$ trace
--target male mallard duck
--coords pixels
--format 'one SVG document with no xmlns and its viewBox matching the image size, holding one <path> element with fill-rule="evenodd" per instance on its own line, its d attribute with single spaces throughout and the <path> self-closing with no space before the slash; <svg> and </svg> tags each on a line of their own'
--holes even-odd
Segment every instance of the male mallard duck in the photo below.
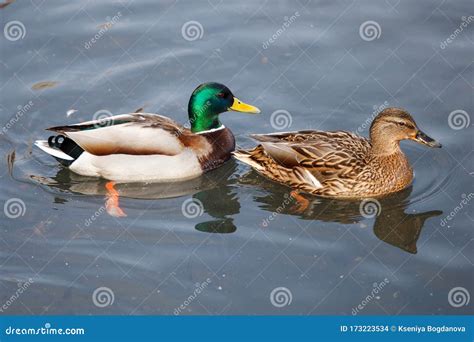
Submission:
<svg viewBox="0 0 474 342">
<path fill-rule="evenodd" d="M 261 144 L 251 150 L 238 150 L 233 153 L 236 158 L 249 165 L 261 174 L 275 181 L 286 184 L 309 193 L 325 197 L 351 198 L 374 197 L 396 192 L 408 186 L 413 181 L 413 172 L 406 157 L 400 148 L 399 141 L 407 139 L 433 147 L 441 147 L 441 145 L 421 131 L 410 114 L 401 108 L 387 108 L 377 115 L 371 125 L 369 139 L 344 131 L 327 132 L 311 130 L 304 131 L 251 135 Z"/>
<path fill-rule="evenodd" d="M 237 99 L 227 87 L 218 83 L 205 83 L 196 88 L 191 96 L 188 107 L 190 130 L 168 118 L 157 114 L 141 113 L 121 114 L 98 120 L 66 126 L 47 128 L 60 134 L 47 139 L 35 141 L 35 145 L 52 156 L 75 172 L 82 175 L 102 177 L 110 180 L 124 182 L 151 181 L 157 182 L 176 181 L 194 178 L 209 170 L 216 168 L 229 159 L 235 147 L 235 140 L 232 132 L 219 121 L 219 114 L 230 110 L 248 113 L 260 113 L 259 109 Z"/>
</svg>

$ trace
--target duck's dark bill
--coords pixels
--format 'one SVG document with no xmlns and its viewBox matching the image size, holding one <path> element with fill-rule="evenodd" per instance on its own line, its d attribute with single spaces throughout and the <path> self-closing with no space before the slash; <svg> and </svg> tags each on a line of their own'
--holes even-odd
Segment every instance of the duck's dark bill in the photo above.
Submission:
<svg viewBox="0 0 474 342">
<path fill-rule="evenodd" d="M 248 113 L 256 114 L 260 113 L 260 112 L 259 108 L 256 107 L 245 103 L 238 99 L 234 97 L 234 100 L 232 105 L 229 109 L 234 111 Z"/>
<path fill-rule="evenodd" d="M 443 147 L 442 146 L 441 144 L 427 135 L 423 132 L 422 131 L 418 131 L 417 135 L 416 133 L 415 141 L 426 145 L 430 147 L 439 148 Z"/>
</svg>

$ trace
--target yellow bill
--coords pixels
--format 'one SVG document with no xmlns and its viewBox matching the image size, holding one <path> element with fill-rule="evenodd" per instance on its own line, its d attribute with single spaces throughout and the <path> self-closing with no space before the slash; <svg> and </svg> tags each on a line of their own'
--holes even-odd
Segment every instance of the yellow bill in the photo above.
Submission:
<svg viewBox="0 0 474 342">
<path fill-rule="evenodd" d="M 256 114 L 260 113 L 260 109 L 254 106 L 247 104 L 243 102 L 237 98 L 234 97 L 234 100 L 232 105 L 229 109 L 234 111 L 248 113 Z"/>
</svg>

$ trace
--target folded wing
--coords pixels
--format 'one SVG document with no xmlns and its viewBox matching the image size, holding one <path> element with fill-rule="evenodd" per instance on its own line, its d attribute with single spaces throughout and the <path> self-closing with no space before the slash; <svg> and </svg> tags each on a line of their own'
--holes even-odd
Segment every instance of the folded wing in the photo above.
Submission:
<svg viewBox="0 0 474 342">
<path fill-rule="evenodd" d="M 70 138 L 82 148 L 86 151 L 94 155 L 126 154 L 137 155 L 159 154 L 172 156 L 181 153 L 193 138 L 189 138 L 189 136 L 194 136 L 189 129 L 185 128 L 168 118 L 160 115 L 144 113 L 135 113 L 116 115 L 103 119 L 85 122 L 73 125 L 52 127 L 48 129 Z M 193 139 L 199 139 L 199 136 Z"/>
<path fill-rule="evenodd" d="M 351 133 L 343 131 L 331 132 L 310 130 L 306 131 L 290 132 L 268 134 L 252 135 L 252 138 L 260 142 L 266 153 L 277 163 L 287 168 L 304 167 L 311 171 L 320 181 L 333 176 L 337 175 L 338 178 L 344 177 L 348 177 L 358 170 L 357 166 L 362 166 L 364 158 L 367 154 L 370 144 L 367 139 L 361 137 Z"/>
</svg>

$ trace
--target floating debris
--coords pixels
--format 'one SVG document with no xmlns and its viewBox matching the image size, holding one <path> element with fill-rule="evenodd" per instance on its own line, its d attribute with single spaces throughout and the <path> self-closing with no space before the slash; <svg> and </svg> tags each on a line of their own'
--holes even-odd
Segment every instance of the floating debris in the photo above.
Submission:
<svg viewBox="0 0 474 342">
<path fill-rule="evenodd" d="M 79 111 L 75 109 L 71 109 L 66 112 L 67 117 L 68 117 L 77 112 Z"/>
<path fill-rule="evenodd" d="M 107 23 L 99 24 L 97 27 L 97 29 L 101 29 L 105 30 L 103 29 L 107 30 L 111 28 L 112 26 L 113 25 L 109 22 L 105 22 Z"/>
<path fill-rule="evenodd" d="M 48 88 L 51 88 L 57 85 L 59 83 L 55 81 L 42 81 L 44 82 L 39 82 L 34 84 L 32 87 L 33 90 L 40 90 Z"/>
<path fill-rule="evenodd" d="M 0 9 L 2 9 L 6 7 L 16 1 L 17 0 L 7 0 L 1 3 L 0 4 Z"/>
<path fill-rule="evenodd" d="M 14 163 L 15 162 L 16 154 L 15 150 L 12 150 L 7 156 L 7 163 L 8 167 L 9 175 L 12 176 Z"/>
</svg>

